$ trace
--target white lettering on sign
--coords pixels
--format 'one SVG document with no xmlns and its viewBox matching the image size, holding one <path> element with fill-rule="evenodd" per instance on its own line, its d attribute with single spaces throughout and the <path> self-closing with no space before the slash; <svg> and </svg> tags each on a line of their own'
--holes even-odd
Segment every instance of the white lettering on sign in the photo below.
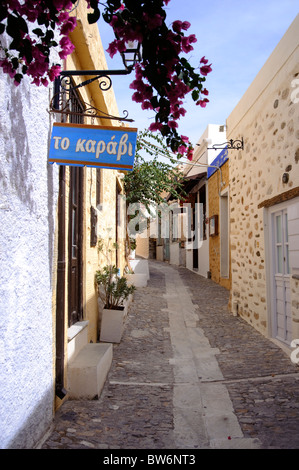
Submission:
<svg viewBox="0 0 299 470">
<path fill-rule="evenodd" d="M 96 154 L 96 158 L 100 158 L 99 157 L 100 154 L 105 152 L 106 145 L 104 141 L 100 141 L 97 143 Z"/>
<path fill-rule="evenodd" d="M 86 143 L 86 147 L 85 147 L 87 152 L 91 153 L 95 153 L 95 147 L 96 141 L 90 140 L 89 139 Z"/>
<path fill-rule="evenodd" d="M 118 161 L 126 154 L 131 157 L 133 156 L 133 146 L 131 142 L 127 143 L 129 137 L 127 133 L 126 133 L 121 136 L 120 142 L 114 141 L 116 135 L 113 135 L 108 143 L 102 140 L 98 141 L 94 140 L 88 140 L 79 138 L 76 143 L 75 152 L 91 153 L 95 153 L 95 158 L 99 158 L 100 155 L 106 151 L 110 155 L 115 155 Z M 66 151 L 70 145 L 70 141 L 68 137 L 62 138 L 58 136 L 53 136 L 54 142 L 54 148 L 57 150 L 61 149 Z"/>
<path fill-rule="evenodd" d="M 70 142 L 69 138 L 68 137 L 64 137 L 61 141 L 61 147 L 63 150 L 67 150 L 69 148 Z"/>
<path fill-rule="evenodd" d="M 53 137 L 55 141 L 54 147 L 57 151 L 59 148 L 59 142 L 61 138 L 62 137 L 55 136 Z"/>
<path fill-rule="evenodd" d="M 111 140 L 108 144 L 107 147 L 107 151 L 109 155 L 116 155 L 117 153 L 116 149 L 117 147 L 117 142 L 113 142 L 113 140 L 115 137 L 114 135 L 112 138 L 111 136 Z"/>
<path fill-rule="evenodd" d="M 81 152 L 85 152 L 84 145 L 84 144 L 86 141 L 85 139 L 81 140 L 83 139 L 78 139 L 76 146 L 76 150 L 74 151 L 79 152 L 79 151 Z"/>
</svg>

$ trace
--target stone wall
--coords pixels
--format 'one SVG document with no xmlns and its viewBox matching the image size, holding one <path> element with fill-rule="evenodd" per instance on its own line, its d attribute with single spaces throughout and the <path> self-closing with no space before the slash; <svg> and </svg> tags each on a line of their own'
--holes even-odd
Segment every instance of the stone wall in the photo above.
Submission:
<svg viewBox="0 0 299 470">
<path fill-rule="evenodd" d="M 270 280 L 267 276 L 266 251 L 268 241 L 264 231 L 267 222 L 265 208 L 269 199 L 275 205 L 286 199 L 283 195 L 288 194 L 287 199 L 296 196 L 299 183 L 299 104 L 294 97 L 294 85 L 299 76 L 299 57 L 298 36 L 299 20 L 298 16 L 227 120 L 227 133 L 228 139 L 244 138 L 244 151 L 231 151 L 230 156 L 230 194 L 231 216 L 230 222 L 232 267 L 232 300 L 237 301 L 239 314 L 265 335 L 269 335 L 269 299 L 267 295 Z M 293 301 L 298 302 L 298 291 L 293 284 Z M 285 173 L 288 177 L 282 180 Z"/>
</svg>

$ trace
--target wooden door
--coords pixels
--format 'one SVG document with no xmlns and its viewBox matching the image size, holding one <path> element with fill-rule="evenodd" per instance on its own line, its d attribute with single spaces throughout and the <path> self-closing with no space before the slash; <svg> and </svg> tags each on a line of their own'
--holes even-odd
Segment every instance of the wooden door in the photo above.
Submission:
<svg viewBox="0 0 299 470">
<path fill-rule="evenodd" d="M 289 344 L 292 338 L 291 310 L 290 291 L 290 276 L 289 255 L 288 232 L 288 218 L 287 209 L 282 209 L 272 214 L 272 244 L 272 251 L 274 271 L 273 276 L 273 283 L 274 287 L 273 292 L 274 298 L 273 306 L 274 304 L 274 336 L 278 339 Z"/>
<path fill-rule="evenodd" d="M 70 167 L 70 183 L 69 206 L 69 293 L 69 326 L 82 319 L 82 237 L 83 233 L 82 226 L 82 195 L 83 173 L 83 168 L 77 167 Z"/>
</svg>

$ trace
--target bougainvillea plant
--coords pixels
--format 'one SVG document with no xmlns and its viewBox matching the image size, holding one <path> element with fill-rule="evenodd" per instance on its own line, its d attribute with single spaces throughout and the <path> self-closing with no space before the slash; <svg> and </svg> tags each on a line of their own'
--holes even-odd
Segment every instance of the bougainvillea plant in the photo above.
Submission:
<svg viewBox="0 0 299 470">
<path fill-rule="evenodd" d="M 188 138 L 178 134 L 178 120 L 187 113 L 183 106 L 186 95 L 190 93 L 195 103 L 204 108 L 208 100 L 208 91 L 204 86 L 205 78 L 211 71 L 211 65 L 204 56 L 200 59 L 196 69 L 192 66 L 184 55 L 193 51 L 193 45 L 197 40 L 194 34 L 185 34 L 190 28 L 190 22 L 177 20 L 167 27 L 165 8 L 171 0 L 85 0 L 88 3 L 88 23 L 96 23 L 101 16 L 112 27 L 116 39 L 109 45 L 108 52 L 112 58 L 117 53 L 125 50 L 128 41 L 138 41 L 142 47 L 142 61 L 135 65 L 135 78 L 130 86 L 134 91 L 132 99 L 141 104 L 142 109 L 154 110 L 155 120 L 150 126 L 150 131 L 159 131 L 172 151 L 181 155 L 187 153 L 188 158 L 192 158 L 191 145 Z M 69 38 L 69 34 L 76 26 L 76 18 L 72 12 L 79 0 L 2 0 L 0 7 L 0 36 L 5 32 L 11 40 L 7 48 L 1 47 L 0 66 L 13 80 L 15 85 L 19 85 L 25 75 L 31 76 L 34 84 L 46 86 L 60 74 L 61 68 L 59 64 L 51 63 L 50 53 L 52 49 L 57 49 L 60 58 L 64 59 L 73 52 L 74 47 Z"/>
</svg>

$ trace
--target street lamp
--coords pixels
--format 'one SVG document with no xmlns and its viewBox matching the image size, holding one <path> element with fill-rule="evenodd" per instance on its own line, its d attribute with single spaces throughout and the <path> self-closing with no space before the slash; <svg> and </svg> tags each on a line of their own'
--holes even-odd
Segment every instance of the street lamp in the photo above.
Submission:
<svg viewBox="0 0 299 470">
<path fill-rule="evenodd" d="M 128 41 L 126 44 L 126 49 L 125 51 L 121 53 L 122 60 L 126 70 L 132 71 L 132 70 L 136 64 L 142 60 L 142 53 L 141 44 L 136 40 L 131 40 L 133 41 Z"/>
</svg>

